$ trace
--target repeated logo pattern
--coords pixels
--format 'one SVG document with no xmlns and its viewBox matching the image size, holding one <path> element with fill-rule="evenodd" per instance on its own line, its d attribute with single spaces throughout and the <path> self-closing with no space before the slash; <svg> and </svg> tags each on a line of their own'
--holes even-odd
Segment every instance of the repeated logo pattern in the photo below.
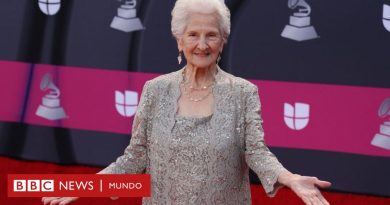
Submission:
<svg viewBox="0 0 390 205">
<path fill-rule="evenodd" d="M 383 21 L 382 19 L 383 24 L 386 29 L 386 30 L 390 32 L 390 5 L 384 4 L 383 7 Z"/>
<path fill-rule="evenodd" d="M 60 9 L 61 5 L 61 0 L 38 0 L 38 4 L 41 11 L 45 14 L 51 16 L 57 14 Z"/>
<path fill-rule="evenodd" d="M 372 145 L 385 149 L 390 150 L 390 98 L 388 98 L 383 101 L 378 111 L 378 116 L 386 119 L 380 126 L 380 133 L 376 134 L 371 142 Z"/>
<path fill-rule="evenodd" d="M 310 105 L 305 103 L 295 103 L 295 105 L 294 106 L 288 103 L 284 103 L 284 119 L 285 123 L 290 129 L 295 130 L 301 130 L 305 128 L 307 126 L 309 122 L 310 112 Z"/>
<path fill-rule="evenodd" d="M 317 38 L 319 37 L 313 26 L 311 26 L 310 20 L 311 20 L 310 16 L 309 16 L 311 12 L 311 8 L 309 4 L 304 0 L 289 0 L 288 3 L 288 7 L 293 10 L 297 9 L 297 12 L 295 12 L 290 16 L 290 20 L 288 25 L 286 25 L 281 35 L 283 37 L 298 41 L 303 41 Z"/>
<path fill-rule="evenodd" d="M 125 32 L 130 32 L 134 31 L 143 30 L 144 28 L 139 18 L 137 18 L 136 9 L 135 9 L 137 4 L 136 0 L 127 0 L 118 8 L 117 15 L 113 19 L 110 26 L 111 28 L 119 30 Z"/>
<path fill-rule="evenodd" d="M 57 86 L 53 83 L 52 77 L 50 73 L 46 73 L 43 77 L 41 81 L 40 88 L 43 91 L 48 91 L 50 92 L 43 97 L 42 98 L 42 103 L 38 108 L 36 112 L 36 115 L 49 120 L 56 120 L 63 119 L 67 118 L 67 114 L 66 116 L 64 109 L 61 107 L 60 98 L 60 91 Z"/>
<path fill-rule="evenodd" d="M 138 101 L 138 93 L 133 91 L 129 91 L 127 90 L 123 93 L 119 91 L 115 91 L 115 105 L 116 109 L 121 116 L 128 117 L 135 115 L 137 107 Z"/>
</svg>

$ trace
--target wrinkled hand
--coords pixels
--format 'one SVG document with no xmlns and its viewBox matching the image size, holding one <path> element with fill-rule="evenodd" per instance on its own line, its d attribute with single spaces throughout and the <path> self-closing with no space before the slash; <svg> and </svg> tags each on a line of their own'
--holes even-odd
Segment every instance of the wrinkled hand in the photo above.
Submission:
<svg viewBox="0 0 390 205">
<path fill-rule="evenodd" d="M 44 205 L 66 205 L 80 198 L 78 197 L 42 197 L 42 201 Z"/>
<path fill-rule="evenodd" d="M 319 189 L 320 188 L 327 188 L 331 186 L 331 183 L 326 181 L 319 180 L 318 178 L 314 177 L 302 176 L 294 174 L 289 180 L 288 186 L 303 200 L 306 205 L 329 205 L 329 202 L 324 198 Z"/>
</svg>

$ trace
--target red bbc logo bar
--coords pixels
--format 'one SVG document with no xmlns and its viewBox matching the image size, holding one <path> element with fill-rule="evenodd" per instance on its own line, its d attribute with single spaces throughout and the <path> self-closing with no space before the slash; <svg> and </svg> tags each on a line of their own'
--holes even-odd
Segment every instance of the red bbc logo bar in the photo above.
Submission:
<svg viewBox="0 0 390 205">
<path fill-rule="evenodd" d="M 150 197 L 150 175 L 144 174 L 82 174 L 53 174 L 49 175 L 43 174 L 39 175 L 19 174 L 8 174 L 8 197 L 39 197 L 62 196 L 94 197 L 111 197 L 115 196 L 122 197 Z"/>
</svg>

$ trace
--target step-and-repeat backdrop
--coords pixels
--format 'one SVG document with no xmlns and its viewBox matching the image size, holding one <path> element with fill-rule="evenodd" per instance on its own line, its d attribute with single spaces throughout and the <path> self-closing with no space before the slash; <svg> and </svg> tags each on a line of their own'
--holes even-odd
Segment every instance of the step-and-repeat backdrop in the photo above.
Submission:
<svg viewBox="0 0 390 205">
<path fill-rule="evenodd" d="M 249 80 L 259 87 L 266 142 L 287 168 L 298 173 L 317 176 L 333 182 L 332 190 L 390 196 L 390 0 L 279 0 L 275 1 L 253 0 L 225 0 L 232 13 L 232 33 L 222 55 L 220 66 L 226 71 Z M 175 0 L 107 0 L 103 1 L 83 0 L 0 0 L 0 155 L 67 164 L 79 164 L 105 166 L 121 154 L 129 142 L 133 117 L 136 111 L 143 85 L 147 81 L 159 75 L 181 69 L 177 62 L 177 45 L 170 32 L 170 13 Z M 258 183 L 256 177 L 252 175 L 252 182 Z"/>
</svg>

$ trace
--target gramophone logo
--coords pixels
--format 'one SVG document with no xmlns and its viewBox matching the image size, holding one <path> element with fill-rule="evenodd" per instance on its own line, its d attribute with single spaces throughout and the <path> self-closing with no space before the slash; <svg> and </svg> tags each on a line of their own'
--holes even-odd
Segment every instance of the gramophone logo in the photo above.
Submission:
<svg viewBox="0 0 390 205">
<path fill-rule="evenodd" d="M 384 101 L 381 105 L 378 111 L 378 115 L 383 118 L 385 118 L 385 120 L 380 126 L 380 132 L 376 134 L 371 142 L 372 145 L 375 146 L 385 149 L 390 150 L 390 98 L 388 98 L 384 100 Z"/>
<path fill-rule="evenodd" d="M 38 0 L 39 7 L 42 12 L 47 15 L 55 15 L 59 11 L 61 4 L 61 0 Z"/>
<path fill-rule="evenodd" d="M 295 130 L 301 130 L 305 128 L 308 124 L 310 115 L 310 105 L 305 103 L 295 103 L 295 106 L 292 105 L 288 103 L 284 103 L 284 119 L 285 123 L 290 129 Z"/>
<path fill-rule="evenodd" d="M 49 120 L 57 120 L 67 118 L 67 117 L 64 110 L 60 105 L 60 90 L 55 86 L 53 82 L 52 77 L 48 72 L 47 74 L 45 74 L 41 81 L 40 85 L 40 89 L 43 91 L 49 91 L 42 99 L 42 103 L 38 108 L 36 112 L 36 115 Z"/>
<path fill-rule="evenodd" d="M 138 93 L 133 91 L 126 91 L 123 93 L 119 91 L 115 91 L 115 99 L 116 109 L 120 115 L 124 116 L 125 117 L 129 117 L 133 116 L 136 112 L 138 101 Z"/>
<path fill-rule="evenodd" d="M 139 30 L 143 30 L 144 28 L 139 18 L 137 18 L 136 12 L 136 0 L 125 0 L 124 4 L 123 4 L 118 8 L 117 12 L 117 16 L 115 16 L 111 23 L 110 27 L 124 32 L 130 32 Z"/>
<path fill-rule="evenodd" d="M 311 26 L 310 18 L 311 8 L 305 1 L 306 0 L 289 0 L 288 3 L 288 7 L 293 10 L 297 9 L 297 12 L 295 12 L 291 15 L 289 20 L 289 24 L 285 26 L 284 30 L 282 31 L 281 36 L 287 38 L 298 41 L 303 41 L 317 38 L 319 37 L 313 26 Z"/>
<path fill-rule="evenodd" d="M 390 5 L 388 5 L 384 4 L 383 7 L 383 21 L 382 19 L 383 24 L 386 29 L 386 30 L 390 32 Z"/>
</svg>

